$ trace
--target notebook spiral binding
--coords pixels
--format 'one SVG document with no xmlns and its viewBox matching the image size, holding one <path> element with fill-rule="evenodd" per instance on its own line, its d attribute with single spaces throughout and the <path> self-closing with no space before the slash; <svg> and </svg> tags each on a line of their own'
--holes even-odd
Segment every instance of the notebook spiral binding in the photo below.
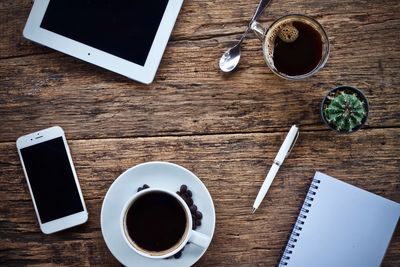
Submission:
<svg viewBox="0 0 400 267">
<path fill-rule="evenodd" d="M 309 190 L 306 196 L 303 204 L 297 219 L 294 225 L 293 229 L 286 246 L 278 266 L 287 266 L 290 260 L 291 255 L 295 247 L 299 237 L 304 225 L 307 218 L 307 214 L 309 213 L 309 209 L 312 205 L 313 200 L 314 202 L 314 197 L 321 181 L 317 179 L 313 179 L 309 188 Z"/>
</svg>

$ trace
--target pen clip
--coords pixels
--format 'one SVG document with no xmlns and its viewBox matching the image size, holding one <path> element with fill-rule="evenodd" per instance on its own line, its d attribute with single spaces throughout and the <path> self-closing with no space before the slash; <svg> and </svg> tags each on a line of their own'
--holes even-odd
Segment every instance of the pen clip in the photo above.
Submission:
<svg viewBox="0 0 400 267">
<path fill-rule="evenodd" d="M 292 150 L 295 144 L 296 143 L 299 136 L 299 130 L 296 134 L 296 136 L 293 142 L 292 143 L 290 148 L 288 152 L 285 157 L 286 158 L 288 157 Z"/>
</svg>

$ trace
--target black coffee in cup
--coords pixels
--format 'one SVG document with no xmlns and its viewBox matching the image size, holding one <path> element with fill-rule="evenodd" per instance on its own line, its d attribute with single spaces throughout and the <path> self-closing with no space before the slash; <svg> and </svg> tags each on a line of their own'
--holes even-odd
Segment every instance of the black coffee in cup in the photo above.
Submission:
<svg viewBox="0 0 400 267">
<path fill-rule="evenodd" d="M 175 198 L 169 194 L 157 191 L 145 194 L 136 199 L 126 212 L 125 219 L 127 235 L 139 249 L 151 252 L 162 252 L 172 250 L 179 245 L 184 237 L 187 226 L 187 220 L 185 211 L 180 202 Z"/>
<path fill-rule="evenodd" d="M 309 17 L 302 15 L 289 15 L 276 20 L 266 32 L 263 41 L 263 45 L 264 59 L 273 72 L 284 78 L 292 80 L 297 80 L 311 76 L 324 66 L 329 56 L 329 40 L 322 26 L 315 20 Z M 258 32 L 260 32 L 256 23 L 252 27 Z"/>
<path fill-rule="evenodd" d="M 304 22 L 298 21 L 294 21 L 290 23 L 281 25 L 279 32 L 274 41 L 273 60 L 275 66 L 279 72 L 292 76 L 306 74 L 312 71 L 320 63 L 322 56 L 322 51 L 323 45 L 321 37 L 318 31 L 311 26 Z"/>
</svg>

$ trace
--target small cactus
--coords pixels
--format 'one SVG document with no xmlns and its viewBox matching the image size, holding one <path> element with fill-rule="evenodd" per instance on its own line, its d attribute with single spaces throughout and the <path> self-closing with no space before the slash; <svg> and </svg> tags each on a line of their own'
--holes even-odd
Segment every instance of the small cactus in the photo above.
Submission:
<svg viewBox="0 0 400 267">
<path fill-rule="evenodd" d="M 327 122 L 334 128 L 339 131 L 345 131 L 350 132 L 358 126 L 360 126 L 363 122 L 363 120 L 367 114 L 364 106 L 364 102 L 358 98 L 356 94 L 342 92 L 333 97 L 328 97 L 329 103 L 324 110 L 324 115 Z"/>
</svg>

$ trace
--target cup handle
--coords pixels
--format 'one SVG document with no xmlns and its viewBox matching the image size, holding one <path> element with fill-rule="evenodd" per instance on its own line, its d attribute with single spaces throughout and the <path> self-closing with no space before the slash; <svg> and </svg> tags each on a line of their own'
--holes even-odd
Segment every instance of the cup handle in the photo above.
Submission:
<svg viewBox="0 0 400 267">
<path fill-rule="evenodd" d="M 264 28 L 261 24 L 256 21 L 253 21 L 250 26 L 251 30 L 254 32 L 258 39 L 261 39 L 259 40 L 263 41 L 265 33 L 266 32 Z"/>
<path fill-rule="evenodd" d="M 209 245 L 211 241 L 211 238 L 208 236 L 199 232 L 192 230 L 191 229 L 191 234 L 189 239 L 189 243 L 190 242 L 194 244 L 203 248 L 207 248 Z"/>
</svg>

